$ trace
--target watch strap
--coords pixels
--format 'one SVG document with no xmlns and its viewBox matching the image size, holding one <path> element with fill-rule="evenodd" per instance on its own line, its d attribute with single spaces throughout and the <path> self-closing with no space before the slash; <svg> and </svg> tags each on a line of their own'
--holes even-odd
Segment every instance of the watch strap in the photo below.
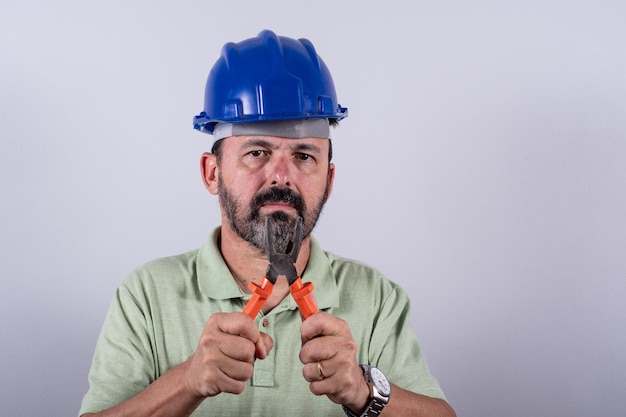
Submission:
<svg viewBox="0 0 626 417">
<path fill-rule="evenodd" d="M 360 417 L 360 415 L 355 413 L 350 409 L 344 405 L 342 405 L 342 407 L 345 413 L 348 417 Z"/>
<path fill-rule="evenodd" d="M 372 398 L 370 402 L 367 406 L 364 411 L 360 414 L 356 414 L 350 409 L 344 405 L 342 405 L 344 411 L 348 417 L 372 417 L 380 415 L 385 405 L 378 402 L 373 399 Z"/>
</svg>

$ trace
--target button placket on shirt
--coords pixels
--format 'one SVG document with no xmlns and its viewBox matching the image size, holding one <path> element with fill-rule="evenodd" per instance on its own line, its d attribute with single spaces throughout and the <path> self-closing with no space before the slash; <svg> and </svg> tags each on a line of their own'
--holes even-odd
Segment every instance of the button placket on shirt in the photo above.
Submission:
<svg viewBox="0 0 626 417">
<path fill-rule="evenodd" d="M 274 375 L 275 365 L 275 349 L 271 349 L 266 358 L 262 360 L 256 360 L 254 363 L 254 371 L 252 379 L 252 385 L 257 386 L 271 387 L 275 385 Z M 262 316 L 258 323 L 260 331 L 267 334 L 274 339 L 274 326 L 272 317 Z"/>
</svg>

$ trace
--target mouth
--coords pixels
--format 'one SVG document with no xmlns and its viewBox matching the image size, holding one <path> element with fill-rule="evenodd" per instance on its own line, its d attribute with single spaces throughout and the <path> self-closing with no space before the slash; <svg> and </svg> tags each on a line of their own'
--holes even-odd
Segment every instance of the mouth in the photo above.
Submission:
<svg viewBox="0 0 626 417">
<path fill-rule="evenodd" d="M 257 195 L 254 199 L 251 205 L 253 211 L 257 211 L 257 213 L 269 214 L 274 213 L 283 213 L 290 216 L 295 214 L 302 217 L 305 207 L 301 196 L 289 189 L 282 189 L 274 187 L 266 191 Z"/>
<path fill-rule="evenodd" d="M 291 203 L 282 201 L 269 201 L 262 204 L 261 207 L 262 210 L 273 211 L 296 211 L 295 207 Z"/>
</svg>

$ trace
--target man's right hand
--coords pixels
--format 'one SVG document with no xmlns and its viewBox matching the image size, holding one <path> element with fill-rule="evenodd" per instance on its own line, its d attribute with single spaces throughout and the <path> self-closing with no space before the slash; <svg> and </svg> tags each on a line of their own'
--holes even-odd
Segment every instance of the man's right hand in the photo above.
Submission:
<svg viewBox="0 0 626 417">
<path fill-rule="evenodd" d="M 189 416 L 202 402 L 207 396 L 214 396 L 222 392 L 238 394 L 243 391 L 247 380 L 252 376 L 254 360 L 265 358 L 274 345 L 270 335 L 260 332 L 254 321 L 245 313 L 218 313 L 211 316 L 207 322 L 200 338 L 196 352 L 186 361 L 168 371 L 137 395 L 110 408 L 94 414 L 84 414 L 83 417 L 88 416 L 108 417 L 135 416 L 140 417 Z"/>
<path fill-rule="evenodd" d="M 246 381 L 252 377 L 253 371 L 253 364 L 255 359 L 264 359 L 273 346 L 273 340 L 269 335 L 260 332 L 254 321 L 247 315 L 243 313 L 216 313 L 209 318 L 201 335 L 196 352 L 186 361 L 186 370 L 188 386 L 190 390 L 200 397 L 209 397 L 224 392 L 239 394 L 244 390 Z"/>
</svg>

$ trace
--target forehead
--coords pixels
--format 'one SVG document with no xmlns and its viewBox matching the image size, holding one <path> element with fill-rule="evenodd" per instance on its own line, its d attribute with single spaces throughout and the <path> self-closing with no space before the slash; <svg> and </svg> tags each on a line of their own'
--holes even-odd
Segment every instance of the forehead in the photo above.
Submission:
<svg viewBox="0 0 626 417">
<path fill-rule="evenodd" d="M 329 145 L 329 140 L 320 138 L 288 138 L 272 136 L 249 135 L 251 136 L 232 136 L 224 139 L 225 151 L 229 149 L 234 151 L 258 148 L 265 148 L 273 150 L 285 149 L 290 150 L 308 150 L 312 152 L 327 153 Z"/>
</svg>

